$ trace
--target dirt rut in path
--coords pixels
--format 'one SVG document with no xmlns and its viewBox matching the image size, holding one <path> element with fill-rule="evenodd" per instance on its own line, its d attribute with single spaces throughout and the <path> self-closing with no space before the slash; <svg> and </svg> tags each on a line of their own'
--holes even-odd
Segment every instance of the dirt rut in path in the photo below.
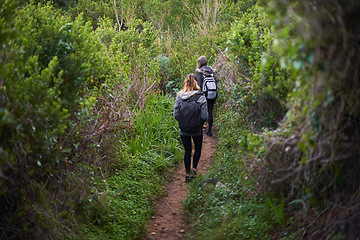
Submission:
<svg viewBox="0 0 360 240">
<path fill-rule="evenodd" d="M 160 199 L 157 205 L 157 214 L 151 218 L 148 226 L 149 236 L 145 237 L 144 240 L 172 240 L 185 239 L 190 226 L 185 220 L 184 213 L 182 207 L 182 202 L 187 198 L 188 186 L 185 182 L 185 169 L 182 163 L 175 172 L 172 180 L 169 184 L 166 194 L 162 199 Z M 211 164 L 214 151 L 215 151 L 217 143 L 214 137 L 209 137 L 204 134 L 201 158 L 197 169 L 199 173 L 204 173 Z"/>
</svg>

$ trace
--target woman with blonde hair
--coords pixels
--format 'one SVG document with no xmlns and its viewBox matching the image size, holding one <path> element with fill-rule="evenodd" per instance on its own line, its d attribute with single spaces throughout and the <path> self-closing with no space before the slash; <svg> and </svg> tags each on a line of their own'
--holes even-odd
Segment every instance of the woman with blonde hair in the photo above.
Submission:
<svg viewBox="0 0 360 240">
<path fill-rule="evenodd" d="M 207 119 L 207 103 L 206 98 L 200 90 L 200 88 L 197 84 L 196 77 L 193 73 L 186 76 L 183 89 L 178 93 L 175 102 L 173 115 L 178 122 L 180 119 L 180 109 L 182 104 L 184 104 L 184 101 L 195 101 L 199 109 L 200 113 L 201 124 L 198 128 L 190 130 L 183 129 L 179 129 L 180 136 L 185 150 L 184 159 L 185 170 L 186 172 L 185 182 L 188 182 L 192 180 L 192 178 L 196 176 L 196 170 L 200 159 L 202 146 L 203 136 L 203 132 L 202 127 L 204 123 Z M 193 157 L 192 170 L 191 167 L 192 140 L 193 140 L 195 149 Z"/>
</svg>

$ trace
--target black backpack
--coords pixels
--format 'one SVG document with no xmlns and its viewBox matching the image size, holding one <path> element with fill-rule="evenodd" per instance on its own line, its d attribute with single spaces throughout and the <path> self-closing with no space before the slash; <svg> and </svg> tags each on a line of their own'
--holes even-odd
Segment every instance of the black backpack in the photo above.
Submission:
<svg viewBox="0 0 360 240">
<path fill-rule="evenodd" d="M 202 87 L 202 91 L 205 95 L 207 99 L 216 99 L 216 98 L 218 94 L 217 83 L 216 81 L 213 73 L 212 73 L 208 75 L 207 74 L 203 74 L 204 77 Z"/>
<path fill-rule="evenodd" d="M 188 99 L 184 100 L 181 100 L 178 120 L 181 131 L 186 132 L 194 132 L 198 131 L 201 127 L 201 113 L 200 104 L 196 101 L 200 98 L 201 94 L 202 93 L 197 93 L 192 96 Z"/>
</svg>

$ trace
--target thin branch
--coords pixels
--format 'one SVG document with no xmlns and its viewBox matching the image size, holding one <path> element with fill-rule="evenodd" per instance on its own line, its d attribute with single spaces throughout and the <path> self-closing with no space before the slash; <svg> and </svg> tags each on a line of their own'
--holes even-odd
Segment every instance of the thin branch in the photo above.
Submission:
<svg viewBox="0 0 360 240">
<path fill-rule="evenodd" d="M 113 8 L 116 16 L 117 24 L 118 22 L 119 31 L 120 33 L 122 25 L 120 23 L 118 15 L 116 8 L 116 0 L 114 0 L 113 3 L 114 3 L 114 7 Z"/>
<path fill-rule="evenodd" d="M 93 12 L 87 8 L 86 9 L 87 11 L 91 13 L 97 22 L 99 21 L 97 15 Z"/>
</svg>

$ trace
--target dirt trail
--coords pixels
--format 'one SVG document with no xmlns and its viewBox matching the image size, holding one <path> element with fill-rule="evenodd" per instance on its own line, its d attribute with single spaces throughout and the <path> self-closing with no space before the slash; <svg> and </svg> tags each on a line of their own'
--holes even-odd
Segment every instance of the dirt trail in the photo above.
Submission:
<svg viewBox="0 0 360 240">
<path fill-rule="evenodd" d="M 151 218 L 148 227 L 149 236 L 145 237 L 144 240 L 172 240 L 185 239 L 189 229 L 189 224 L 185 221 L 182 206 L 182 202 L 186 199 L 188 190 L 188 185 L 184 182 L 185 178 L 185 169 L 182 163 L 175 172 L 172 180 L 169 184 L 166 194 L 162 199 L 160 199 L 157 205 L 157 214 Z M 198 167 L 198 173 L 204 173 L 209 166 L 211 165 L 213 154 L 216 148 L 217 142 L 214 137 L 209 137 L 204 134 L 202 152 Z"/>
</svg>

